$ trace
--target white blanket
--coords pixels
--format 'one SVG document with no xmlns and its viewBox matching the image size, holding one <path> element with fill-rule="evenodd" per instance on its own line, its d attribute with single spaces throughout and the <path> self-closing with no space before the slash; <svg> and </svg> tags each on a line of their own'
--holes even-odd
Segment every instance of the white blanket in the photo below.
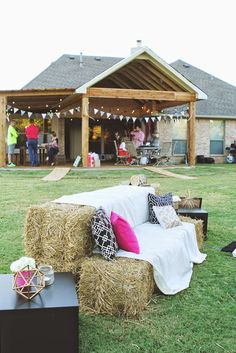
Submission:
<svg viewBox="0 0 236 353">
<path fill-rule="evenodd" d="M 134 228 L 140 247 L 140 255 L 122 250 L 118 251 L 117 256 L 139 259 L 147 261 L 153 265 L 154 275 L 155 282 L 160 290 L 165 294 L 172 295 L 177 293 L 188 287 L 191 279 L 193 263 L 201 263 L 205 260 L 206 255 L 201 253 L 198 249 L 195 232 L 195 228 L 193 224 L 184 222 L 182 226 L 175 227 L 170 229 L 162 229 L 160 225 L 147 222 Z"/>
<path fill-rule="evenodd" d="M 133 228 L 138 225 L 148 221 L 149 216 L 148 209 L 148 193 L 154 193 L 154 188 L 146 186 L 144 187 L 124 185 L 120 185 L 112 187 L 97 190 L 90 192 L 86 192 L 70 195 L 66 195 L 59 198 L 51 202 L 60 203 L 64 203 L 95 206 L 93 207 L 98 208 L 102 206 L 105 210 L 109 217 L 112 210 L 126 219 Z"/>
<path fill-rule="evenodd" d="M 154 272 L 154 279 L 159 289 L 165 294 L 174 294 L 188 287 L 191 279 L 193 263 L 200 263 L 205 260 L 206 255 L 199 252 L 197 244 L 194 225 L 189 223 L 185 223 L 181 226 L 169 229 L 164 229 L 159 225 L 148 223 L 148 200 L 147 196 L 149 192 L 154 193 L 153 187 L 139 187 L 133 186 L 121 185 L 115 187 L 107 188 L 94 191 L 65 196 L 53 201 L 57 203 L 65 203 L 85 205 L 90 205 L 97 208 L 102 206 L 110 217 L 111 210 L 115 212 L 126 219 L 134 229 L 138 239 L 140 247 L 140 254 L 136 254 L 121 250 L 118 251 L 117 256 L 140 259 L 147 261 L 153 266 Z"/>
</svg>

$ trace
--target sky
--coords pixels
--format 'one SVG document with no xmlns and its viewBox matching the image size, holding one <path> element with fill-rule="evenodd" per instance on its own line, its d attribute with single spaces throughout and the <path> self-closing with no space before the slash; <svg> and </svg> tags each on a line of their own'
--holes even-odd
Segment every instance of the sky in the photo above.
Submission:
<svg viewBox="0 0 236 353">
<path fill-rule="evenodd" d="M 169 64 L 180 59 L 216 77 L 236 86 L 236 51 L 235 38 L 236 34 L 234 0 L 118 0 L 65 0 L 42 0 L 38 1 L 28 0 L 1 1 L 1 10 L 0 29 L 1 37 L 0 68 L 0 90 L 20 89 L 62 55 L 67 54 L 79 55 L 81 51 L 85 55 L 126 57 L 130 54 L 131 48 L 136 46 L 136 40 L 142 40 L 142 45 L 147 46 Z"/>
</svg>

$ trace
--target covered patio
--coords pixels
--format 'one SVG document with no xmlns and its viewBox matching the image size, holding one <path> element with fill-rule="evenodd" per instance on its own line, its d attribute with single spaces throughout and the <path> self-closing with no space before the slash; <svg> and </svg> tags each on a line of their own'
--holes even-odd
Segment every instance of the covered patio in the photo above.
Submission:
<svg viewBox="0 0 236 353">
<path fill-rule="evenodd" d="M 26 89 L 10 91 L 0 91 L 0 167 L 4 167 L 6 163 L 6 145 L 7 119 L 40 118 L 45 121 L 49 121 L 52 129 L 57 132 L 59 140 L 61 157 L 66 161 L 66 152 L 73 139 L 79 140 L 78 148 L 82 158 L 83 167 L 87 167 L 87 156 L 90 151 L 90 139 L 89 135 L 91 122 L 105 123 L 108 127 L 112 128 L 116 121 L 133 122 L 140 120 L 152 123 L 159 122 L 164 118 L 169 122 L 179 118 L 166 113 L 164 109 L 187 105 L 188 109 L 187 122 L 187 145 L 188 161 L 191 166 L 195 164 L 195 101 L 208 98 L 204 93 L 181 75 L 149 49 L 144 47 L 137 50 L 128 57 L 119 61 L 93 78 L 90 74 L 90 79 L 76 88 L 66 88 Z M 68 122 L 73 120 L 78 121 L 80 125 L 75 135 L 71 132 L 74 128 L 69 126 Z M 101 129 L 101 147 L 105 139 L 105 129 Z"/>
</svg>

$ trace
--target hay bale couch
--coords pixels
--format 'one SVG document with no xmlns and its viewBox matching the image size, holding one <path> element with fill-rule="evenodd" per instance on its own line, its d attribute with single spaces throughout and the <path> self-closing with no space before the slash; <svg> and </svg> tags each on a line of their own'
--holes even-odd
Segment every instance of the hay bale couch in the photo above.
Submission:
<svg viewBox="0 0 236 353">
<path fill-rule="evenodd" d="M 158 224 L 150 224 L 149 216 L 148 193 L 154 194 L 154 188 L 147 186 L 143 187 L 137 186 L 120 185 L 91 192 L 86 192 L 62 197 L 49 203 L 30 207 L 26 218 L 24 234 L 24 244 L 26 254 L 35 258 L 38 264 L 43 263 L 51 264 L 55 270 L 60 272 L 69 271 L 73 273 L 76 279 L 81 311 L 93 313 L 120 314 L 127 317 L 138 317 L 148 304 L 154 291 L 156 285 L 163 294 L 173 295 L 189 286 L 192 274 L 193 263 L 202 263 L 206 256 L 199 251 L 196 237 L 195 224 L 202 221 L 196 221 L 191 223 L 185 222 L 174 228 L 164 229 Z M 140 253 L 136 254 L 119 249 L 114 260 L 110 261 L 105 260 L 100 254 L 94 254 L 94 243 L 91 231 L 91 220 L 97 210 L 101 205 L 109 216 L 112 210 L 126 219 L 133 228 L 139 243 Z M 202 235 L 202 224 L 199 231 Z"/>
</svg>

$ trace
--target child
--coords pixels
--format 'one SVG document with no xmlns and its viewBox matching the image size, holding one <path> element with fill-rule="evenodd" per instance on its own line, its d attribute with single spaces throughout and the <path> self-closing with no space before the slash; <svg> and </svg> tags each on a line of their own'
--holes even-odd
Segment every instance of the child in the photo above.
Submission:
<svg viewBox="0 0 236 353">
<path fill-rule="evenodd" d="M 46 159 L 52 167 L 55 163 L 55 157 L 58 153 L 59 152 L 58 143 L 58 139 L 56 134 L 53 130 L 53 132 L 51 132 L 51 141 L 48 145 L 49 149 L 48 150 L 48 155 Z"/>
</svg>

